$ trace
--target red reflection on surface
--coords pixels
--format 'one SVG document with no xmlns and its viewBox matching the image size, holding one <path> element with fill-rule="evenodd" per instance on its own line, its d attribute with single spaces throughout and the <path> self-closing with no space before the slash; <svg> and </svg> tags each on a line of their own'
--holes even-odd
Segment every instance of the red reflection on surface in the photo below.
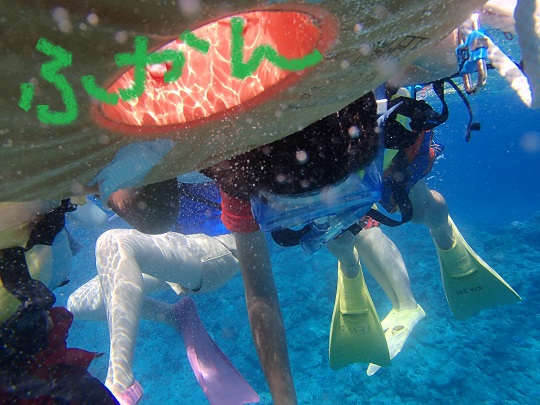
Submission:
<svg viewBox="0 0 540 405">
<path fill-rule="evenodd" d="M 231 54 L 230 47 L 231 33 L 230 16 L 203 26 L 192 31 L 196 37 L 210 42 L 209 52 L 205 54 L 188 46 L 179 39 L 173 40 L 155 51 L 159 52 L 168 49 L 182 51 L 186 59 L 181 78 L 168 84 L 164 82 L 163 75 L 170 66 L 166 64 L 147 66 L 147 77 L 144 94 L 139 98 L 127 101 L 120 100 L 117 105 L 101 104 L 99 110 L 101 117 L 97 118 L 103 126 L 112 126 L 124 132 L 136 129 L 136 133 L 161 132 L 172 126 L 187 124 L 222 113 L 249 101 L 292 75 L 299 76 L 294 72 L 283 70 L 264 59 L 252 76 L 245 79 L 237 79 L 231 75 Z M 243 18 L 245 22 L 243 35 L 244 41 L 244 62 L 247 62 L 256 48 L 261 45 L 269 45 L 285 58 L 301 58 L 310 53 L 320 44 L 322 35 L 319 21 L 311 15 L 295 11 L 257 11 L 234 16 Z M 133 68 L 120 75 L 108 88 L 108 92 L 117 92 L 121 88 L 128 88 L 133 86 Z"/>
</svg>

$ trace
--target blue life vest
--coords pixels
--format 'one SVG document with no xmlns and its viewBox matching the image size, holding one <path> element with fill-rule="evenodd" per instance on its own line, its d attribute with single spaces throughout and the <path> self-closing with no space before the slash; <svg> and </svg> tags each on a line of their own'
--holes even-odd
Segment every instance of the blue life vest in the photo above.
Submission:
<svg viewBox="0 0 540 405">
<path fill-rule="evenodd" d="M 215 236 L 230 233 L 225 227 L 221 220 L 221 197 L 219 189 L 215 182 L 193 183 L 185 183 L 179 182 L 179 193 L 180 211 L 174 231 L 184 234 L 195 234 L 202 233 L 211 236 Z"/>
</svg>

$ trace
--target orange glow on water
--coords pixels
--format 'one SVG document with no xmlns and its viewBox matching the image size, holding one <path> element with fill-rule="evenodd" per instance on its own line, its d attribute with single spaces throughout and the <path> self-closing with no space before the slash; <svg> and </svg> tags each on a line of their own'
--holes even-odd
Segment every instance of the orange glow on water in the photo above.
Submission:
<svg viewBox="0 0 540 405">
<path fill-rule="evenodd" d="M 178 80 L 168 83 L 163 80 L 163 75 L 170 66 L 166 64 L 148 66 L 145 90 L 141 97 L 127 101 L 120 100 L 117 105 L 101 104 L 98 111 L 111 124 L 119 124 L 126 129 L 137 129 L 139 133 L 151 128 L 159 132 L 178 125 L 187 124 L 219 114 L 252 100 L 269 88 L 274 86 L 295 73 L 281 69 L 264 59 L 252 76 L 245 79 L 237 79 L 231 75 L 231 16 L 208 24 L 192 31 L 196 37 L 210 42 L 209 52 L 205 54 L 188 46 L 179 39 L 173 40 L 155 51 L 170 49 L 183 52 L 186 59 L 182 75 Z M 261 45 L 269 45 L 285 58 L 301 58 L 312 52 L 317 46 L 321 38 L 321 31 L 318 23 L 311 15 L 294 11 L 257 11 L 238 15 L 244 19 L 244 62 L 247 62 L 256 48 Z M 131 68 L 116 79 L 108 89 L 109 92 L 118 92 L 118 89 L 131 87 L 134 81 L 133 76 L 135 69 Z"/>
</svg>

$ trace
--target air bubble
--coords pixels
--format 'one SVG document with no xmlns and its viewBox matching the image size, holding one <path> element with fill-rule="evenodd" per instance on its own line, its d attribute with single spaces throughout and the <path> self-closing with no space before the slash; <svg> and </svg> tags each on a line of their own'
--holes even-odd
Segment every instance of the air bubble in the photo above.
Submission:
<svg viewBox="0 0 540 405">
<path fill-rule="evenodd" d="M 178 7 L 179 7 L 181 11 L 186 17 L 191 18 L 195 17 L 200 14 L 202 10 L 202 6 L 200 1 L 198 0 L 178 0 Z"/>
<path fill-rule="evenodd" d="M 304 179 L 300 181 L 300 185 L 302 188 L 307 189 L 310 185 L 310 181 L 306 179 Z"/>
<path fill-rule="evenodd" d="M 118 31 L 115 35 L 115 39 L 118 43 L 122 44 L 126 42 L 128 38 L 128 33 L 125 31 Z"/>
<path fill-rule="evenodd" d="M 146 203 L 141 201 L 136 204 L 138 210 L 139 210 L 143 211 L 147 209 L 148 207 Z"/>
<path fill-rule="evenodd" d="M 108 135 L 104 134 L 103 134 L 99 136 L 99 138 L 98 142 L 102 145 L 106 145 L 110 143 L 110 139 Z"/>
<path fill-rule="evenodd" d="M 286 176 L 282 173 L 280 173 L 276 175 L 276 182 L 279 183 L 284 183 L 286 180 Z"/>
<path fill-rule="evenodd" d="M 300 150 L 296 152 L 296 158 L 300 163 L 304 163 L 307 162 L 308 158 L 308 154 L 304 150 Z"/>
<path fill-rule="evenodd" d="M 358 138 L 360 134 L 360 131 L 358 127 L 356 126 L 351 126 L 348 131 L 350 137 L 354 139 Z"/>
<path fill-rule="evenodd" d="M 71 22 L 69 18 L 69 14 L 67 10 L 61 7 L 54 7 L 51 12 L 52 16 L 56 23 L 59 30 L 64 33 L 71 33 L 73 29 Z"/>
<path fill-rule="evenodd" d="M 355 24 L 353 29 L 355 34 L 358 35 L 360 34 L 363 29 L 363 25 L 361 23 L 357 23 Z"/>
<path fill-rule="evenodd" d="M 93 26 L 97 26 L 99 23 L 99 17 L 94 13 L 89 13 L 86 18 L 88 23 Z"/>
<path fill-rule="evenodd" d="M 532 132 L 526 132 L 521 138 L 519 142 L 520 146 L 525 152 L 532 153 L 536 153 L 540 151 L 540 137 L 538 133 Z"/>
<path fill-rule="evenodd" d="M 375 18 L 382 21 L 383 20 L 385 20 L 389 18 L 391 14 L 385 6 L 381 5 L 376 5 L 373 14 Z"/>
<path fill-rule="evenodd" d="M 372 49 L 370 45 L 368 44 L 363 44 L 359 46 L 359 51 L 362 55 L 366 56 L 370 54 Z"/>
</svg>

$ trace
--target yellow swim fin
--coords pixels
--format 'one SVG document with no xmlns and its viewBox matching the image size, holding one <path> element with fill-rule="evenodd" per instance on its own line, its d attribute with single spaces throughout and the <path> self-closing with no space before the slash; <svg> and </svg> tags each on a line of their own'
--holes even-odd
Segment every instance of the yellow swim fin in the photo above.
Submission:
<svg viewBox="0 0 540 405">
<path fill-rule="evenodd" d="M 341 263 L 339 263 L 337 290 L 330 331 L 329 352 L 330 367 L 335 370 L 339 369 L 353 363 L 374 363 L 384 366 L 390 365 L 390 357 L 384 333 L 378 316 L 367 288 L 361 268 L 357 278 L 349 279 L 342 274 Z"/>
<path fill-rule="evenodd" d="M 440 265 L 443 283 L 447 300 L 455 316 L 459 320 L 467 319 L 484 309 L 497 305 L 517 303 L 522 299 L 503 278 L 478 256 L 466 242 L 454 224 L 451 218 L 449 217 L 455 239 L 454 247 L 447 250 L 440 249 L 436 244 Z"/>
</svg>

